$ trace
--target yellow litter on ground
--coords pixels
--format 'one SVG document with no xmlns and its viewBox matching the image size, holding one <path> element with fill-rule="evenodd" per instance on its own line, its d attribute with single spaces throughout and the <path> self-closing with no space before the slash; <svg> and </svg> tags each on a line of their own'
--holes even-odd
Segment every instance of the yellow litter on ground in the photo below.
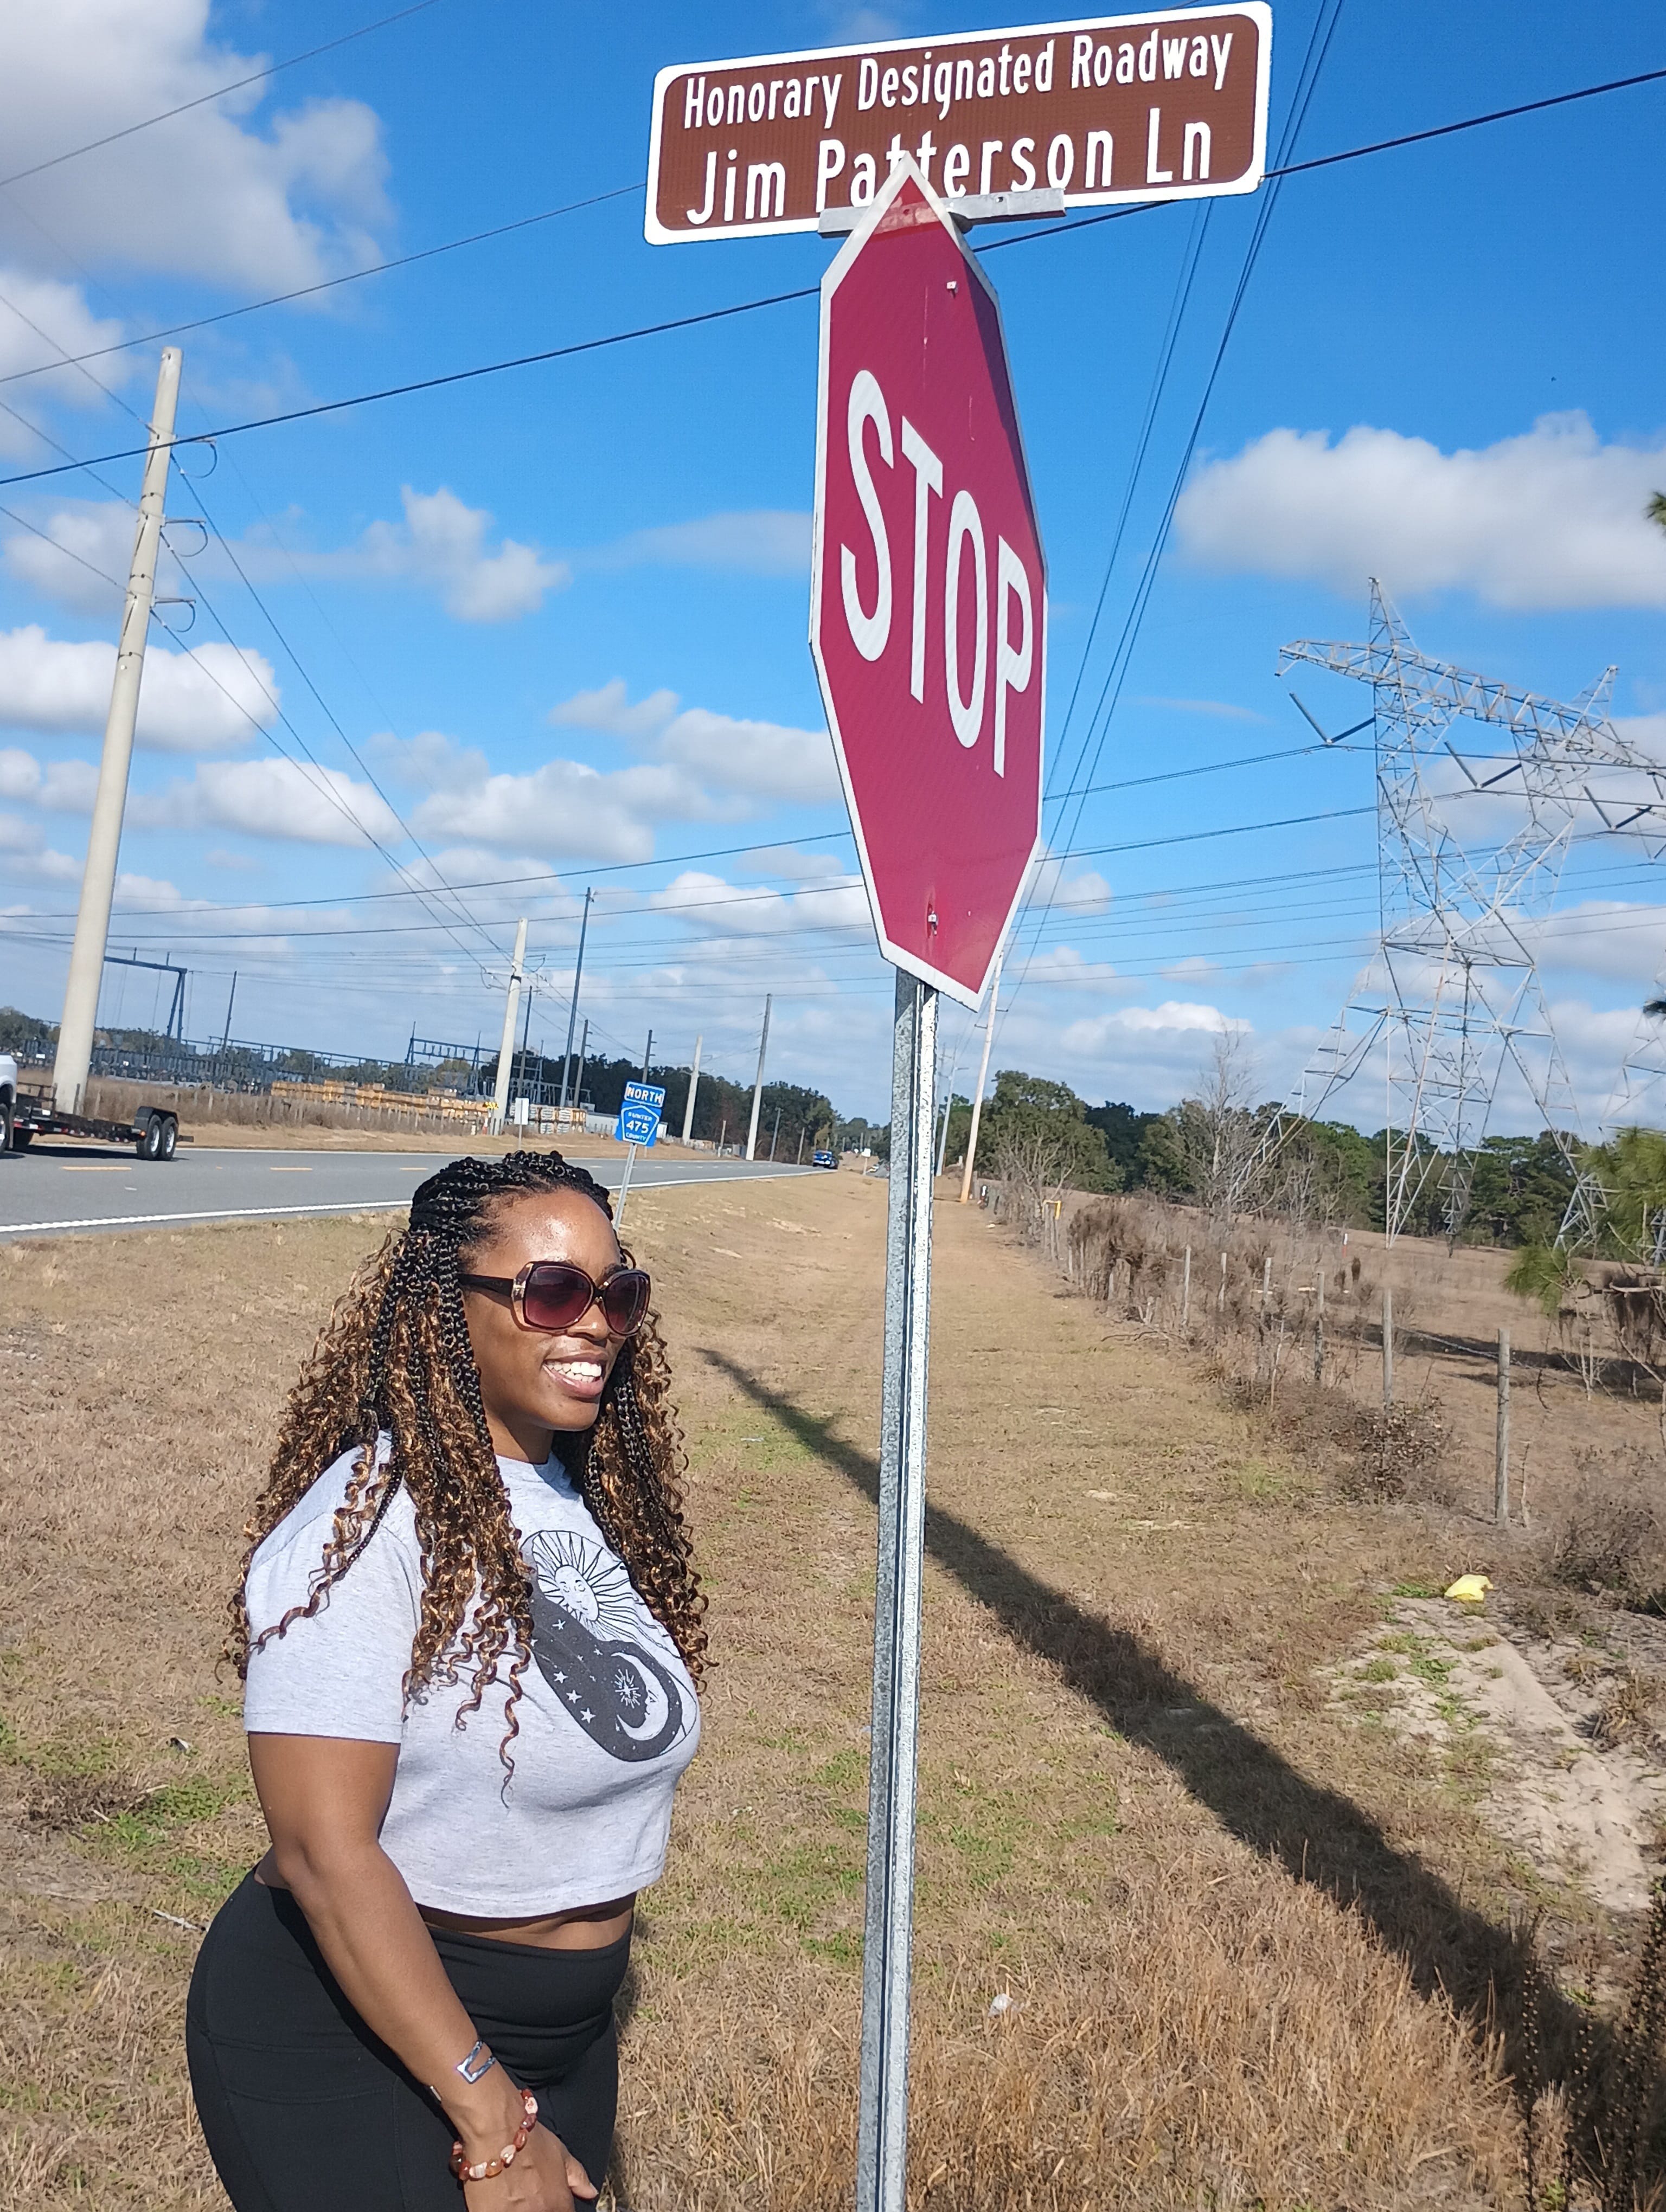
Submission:
<svg viewBox="0 0 1666 2212">
<path fill-rule="evenodd" d="M 1483 1574 L 1470 1573 L 1461 1576 L 1444 1592 L 1445 1598 L 1465 1602 L 1483 1603 L 1487 1593 L 1493 1586 L 1489 1577 Z"/>
</svg>

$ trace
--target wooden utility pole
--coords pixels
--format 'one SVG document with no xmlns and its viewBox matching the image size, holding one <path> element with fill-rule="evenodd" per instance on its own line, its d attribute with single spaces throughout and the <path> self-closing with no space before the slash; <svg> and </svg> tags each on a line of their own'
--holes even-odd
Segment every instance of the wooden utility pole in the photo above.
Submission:
<svg viewBox="0 0 1666 2212">
<path fill-rule="evenodd" d="M 1495 1462 L 1495 1522 L 1500 1525 L 1507 1524 L 1509 1517 L 1509 1486 L 1511 1346 L 1509 1328 L 1501 1326 L 1498 1331 Z"/>
</svg>

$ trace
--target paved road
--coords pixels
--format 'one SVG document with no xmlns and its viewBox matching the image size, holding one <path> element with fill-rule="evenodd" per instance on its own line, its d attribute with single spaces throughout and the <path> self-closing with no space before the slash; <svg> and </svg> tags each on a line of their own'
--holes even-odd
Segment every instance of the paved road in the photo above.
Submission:
<svg viewBox="0 0 1666 2212">
<path fill-rule="evenodd" d="M 136 1227 L 168 1226 L 240 1218 L 267 1218 L 404 1209 L 417 1183 L 444 1164 L 442 1154 L 373 1152 L 328 1153 L 191 1146 L 167 1164 L 139 1162 L 131 1151 L 37 1141 L 25 1153 L 0 1156 L 0 1238 Z M 633 1173 L 632 1189 L 698 1182 L 719 1182 L 818 1172 L 810 1168 L 640 1153 Z M 623 1168 L 623 1154 L 583 1162 L 609 1188 L 617 1188 Z"/>
</svg>

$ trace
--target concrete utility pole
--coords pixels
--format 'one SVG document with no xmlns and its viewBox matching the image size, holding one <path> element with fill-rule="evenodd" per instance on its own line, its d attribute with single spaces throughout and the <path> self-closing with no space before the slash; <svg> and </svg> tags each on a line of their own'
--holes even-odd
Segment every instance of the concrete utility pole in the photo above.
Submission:
<svg viewBox="0 0 1666 2212">
<path fill-rule="evenodd" d="M 650 1028 L 648 1034 L 641 1076 L 640 1079 L 643 1084 L 647 1083 L 651 1060 L 654 1033 Z"/>
<path fill-rule="evenodd" d="M 587 888 L 583 907 L 563 1061 L 560 1104 L 564 1109 L 569 1103 L 568 1079 L 573 1053 L 574 1034 L 576 1022 L 589 910 L 593 896 L 593 889 Z"/>
<path fill-rule="evenodd" d="M 959 1201 L 963 1206 L 968 1202 L 974 1174 L 982 1106 L 1000 991 L 1003 953 L 998 956 L 992 981 L 991 998 L 976 1089 L 972 1101 L 971 1117 Z"/>
<path fill-rule="evenodd" d="M 514 1029 L 522 980 L 527 930 L 527 921 L 524 917 L 519 921 L 511 973 L 507 992 L 504 1023 L 496 1072 L 493 1116 L 493 1132 L 501 1133 L 507 1116 L 514 1042 Z"/>
<path fill-rule="evenodd" d="M 59 1113 L 79 1112 L 84 1101 L 112 899 L 156 567 L 181 363 L 179 349 L 163 349 L 143 480 L 142 493 L 80 897 L 54 1067 L 54 1102 Z"/>
<path fill-rule="evenodd" d="M 581 1104 L 582 1091 L 582 1078 L 587 1057 L 588 1018 L 585 1018 L 583 1024 L 573 1091 L 573 1102 L 576 1107 Z"/>
<path fill-rule="evenodd" d="M 693 1122 L 703 1038 L 702 1035 L 696 1035 L 680 1139 L 685 1145 L 690 1142 Z"/>
<path fill-rule="evenodd" d="M 773 994 L 767 994 L 766 998 L 754 1091 L 751 1103 L 749 1130 L 744 1157 L 749 1162 L 755 1158 Z"/>
</svg>

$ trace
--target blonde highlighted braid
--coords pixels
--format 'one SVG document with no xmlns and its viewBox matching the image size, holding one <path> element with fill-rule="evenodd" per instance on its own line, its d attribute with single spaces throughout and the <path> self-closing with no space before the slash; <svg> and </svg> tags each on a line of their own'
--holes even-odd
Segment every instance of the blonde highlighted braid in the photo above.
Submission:
<svg viewBox="0 0 1666 2212">
<path fill-rule="evenodd" d="M 401 1488 L 412 1502 L 421 1554 L 423 1598 L 406 1691 L 472 1678 L 458 1719 L 477 1709 L 506 1653 L 508 1686 L 502 1756 L 509 1769 L 521 1678 L 530 1656 L 530 1588 L 489 1431 L 458 1281 L 470 1252 L 489 1237 L 496 1208 L 521 1194 L 572 1189 L 612 1215 L 605 1187 L 557 1152 L 518 1152 L 496 1159 L 461 1158 L 424 1182 L 414 1194 L 409 1224 L 362 1267 L 323 1331 L 291 1394 L 268 1478 L 246 1528 L 242 1570 L 231 1603 L 227 1657 L 245 1675 L 252 1650 L 246 1583 L 252 1553 L 337 1456 L 356 1447 L 353 1472 L 307 1599 L 261 1633 L 253 1648 L 318 1610 L 370 1540 Z M 622 1345 L 591 1431 L 556 1441 L 588 1510 L 698 1684 L 705 1662 L 704 1607 L 682 1504 L 683 1454 L 663 1340 L 654 1313 Z M 377 1439 L 386 1433 L 392 1450 L 378 1463 Z"/>
</svg>

